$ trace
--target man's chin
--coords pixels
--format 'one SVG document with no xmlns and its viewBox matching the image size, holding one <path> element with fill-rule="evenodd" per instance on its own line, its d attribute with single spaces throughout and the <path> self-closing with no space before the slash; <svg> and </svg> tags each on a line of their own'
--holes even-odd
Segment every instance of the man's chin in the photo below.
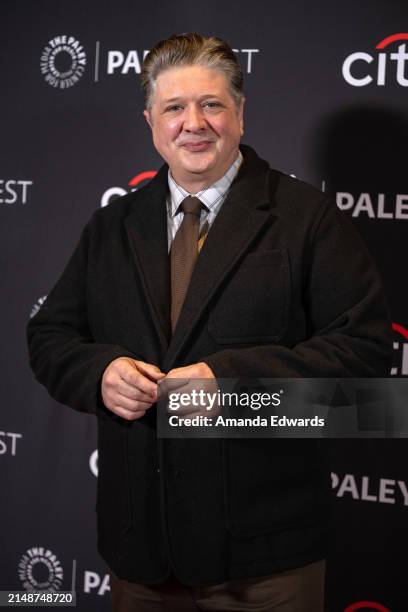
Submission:
<svg viewBox="0 0 408 612">
<path fill-rule="evenodd" d="M 199 163 L 197 163 L 198 159 L 195 163 L 189 163 L 184 165 L 183 169 L 185 173 L 195 175 L 204 175 L 211 171 L 214 165 L 207 160 L 202 159 Z"/>
<path fill-rule="evenodd" d="M 214 162 L 213 158 L 207 155 L 194 155 L 184 160 L 184 167 L 192 171 L 200 171 L 200 169 L 206 169 L 214 166 Z"/>
</svg>

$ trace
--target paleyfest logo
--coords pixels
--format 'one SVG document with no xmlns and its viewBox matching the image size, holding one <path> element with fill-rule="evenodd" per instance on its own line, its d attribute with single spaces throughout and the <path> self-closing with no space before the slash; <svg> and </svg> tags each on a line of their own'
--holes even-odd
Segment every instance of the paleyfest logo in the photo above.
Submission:
<svg viewBox="0 0 408 612">
<path fill-rule="evenodd" d="M 79 41 L 72 36 L 60 35 L 50 40 L 42 52 L 40 66 L 46 82 L 51 86 L 55 88 L 66 89 L 76 84 L 85 71 L 86 61 L 86 54 L 83 47 Z"/>
<path fill-rule="evenodd" d="M 388 83 L 396 82 L 401 86 L 408 87 L 408 79 L 405 75 L 405 67 L 408 56 L 405 43 L 396 44 L 399 42 L 408 40 L 408 33 L 398 33 L 386 37 L 377 44 L 373 53 L 368 53 L 364 51 L 353 52 L 345 58 L 342 67 L 342 73 L 343 77 L 348 84 L 355 87 L 363 87 L 373 83 L 379 86 L 384 86 Z"/>
<path fill-rule="evenodd" d="M 87 62 L 87 55 L 82 44 L 75 37 L 64 34 L 52 38 L 43 49 L 41 56 L 41 71 L 46 82 L 53 88 L 66 89 L 76 84 L 84 73 Z M 93 78 L 94 82 L 100 82 L 100 74 L 113 75 L 141 74 L 143 61 L 150 50 L 133 49 L 122 51 L 118 49 L 105 49 L 102 41 L 95 41 L 95 52 L 91 61 Z M 240 48 L 232 50 L 241 58 L 242 69 L 248 74 L 253 73 L 254 57 L 261 52 L 259 48 Z"/>
</svg>

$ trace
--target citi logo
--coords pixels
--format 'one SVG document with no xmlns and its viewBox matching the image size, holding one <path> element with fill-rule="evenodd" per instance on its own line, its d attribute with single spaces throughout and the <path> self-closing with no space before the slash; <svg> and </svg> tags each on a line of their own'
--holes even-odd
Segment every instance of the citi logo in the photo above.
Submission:
<svg viewBox="0 0 408 612">
<path fill-rule="evenodd" d="M 156 175 L 157 171 L 144 171 L 134 176 L 128 183 L 129 187 L 131 188 L 130 191 L 135 191 L 142 186 Z M 108 188 L 102 195 L 101 200 L 101 207 L 105 207 L 114 200 L 128 193 L 123 187 L 117 187 Z"/>
<path fill-rule="evenodd" d="M 408 376 L 408 329 L 401 325 L 394 322 L 392 325 L 395 339 L 393 343 L 394 355 L 394 364 L 391 370 L 391 376 Z"/>
<path fill-rule="evenodd" d="M 408 87 L 408 79 L 405 75 L 405 67 L 408 56 L 405 43 L 397 44 L 400 41 L 408 41 L 408 33 L 399 33 L 388 36 L 379 42 L 375 47 L 376 51 L 372 54 L 361 51 L 355 52 L 346 57 L 342 66 L 342 73 L 343 77 L 348 84 L 355 87 L 363 87 L 374 83 L 378 86 L 384 86 L 388 83 L 395 82 L 404 87 Z"/>
<path fill-rule="evenodd" d="M 391 612 L 391 610 L 379 603 L 371 601 L 360 601 L 350 605 L 345 608 L 344 612 L 358 612 L 356 611 L 364 612 L 362 611 L 371 612 L 377 611 L 380 612 Z"/>
<path fill-rule="evenodd" d="M 89 467 L 92 474 L 96 477 L 98 477 L 98 450 L 94 450 L 90 456 L 89 461 Z"/>
</svg>

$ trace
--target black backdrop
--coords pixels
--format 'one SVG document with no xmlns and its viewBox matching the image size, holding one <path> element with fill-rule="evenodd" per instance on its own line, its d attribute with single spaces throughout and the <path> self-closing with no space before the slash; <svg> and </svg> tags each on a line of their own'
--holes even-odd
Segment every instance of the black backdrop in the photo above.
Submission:
<svg viewBox="0 0 408 612">
<path fill-rule="evenodd" d="M 406 168 L 408 70 L 406 66 L 408 5 L 395 0 L 324 2 L 248 2 L 241 0 L 166 3 L 155 0 L 145 3 L 130 0 L 71 2 L 5 0 L 0 4 L 1 146 L 0 186 L 1 250 L 3 259 L 2 334 L 0 453 L 2 479 L 0 589 L 22 589 L 44 581 L 62 589 L 76 588 L 80 611 L 108 610 L 108 580 L 105 566 L 96 553 L 94 505 L 97 463 L 94 421 L 51 400 L 29 371 L 24 327 L 60 274 L 85 222 L 96 208 L 146 181 L 142 173 L 156 171 L 160 164 L 142 116 L 143 102 L 139 84 L 140 61 L 153 43 L 171 33 L 195 30 L 224 37 L 237 51 L 245 73 L 247 102 L 245 140 L 273 165 L 335 195 L 339 207 L 353 219 L 368 244 L 382 274 L 392 312 L 395 334 L 393 375 L 408 376 L 408 298 L 405 269 L 408 222 L 408 182 Z M 333 539 L 328 571 L 328 611 L 348 610 L 407 611 L 406 568 L 408 493 L 407 442 L 403 440 L 335 441 L 333 457 Z"/>
</svg>

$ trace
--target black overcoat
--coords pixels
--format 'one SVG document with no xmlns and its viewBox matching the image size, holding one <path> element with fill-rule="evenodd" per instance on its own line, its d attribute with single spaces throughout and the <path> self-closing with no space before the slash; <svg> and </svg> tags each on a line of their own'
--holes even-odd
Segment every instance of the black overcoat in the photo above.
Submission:
<svg viewBox="0 0 408 612">
<path fill-rule="evenodd" d="M 108 364 L 117 357 L 130 356 L 159 366 L 163 371 L 205 360 L 217 377 L 365 377 L 388 375 L 392 348 L 390 325 L 378 275 L 356 230 L 330 199 L 314 188 L 270 168 L 251 148 L 242 146 L 244 162 L 211 229 L 199 257 L 175 332 L 171 337 L 169 312 L 170 290 L 166 216 L 167 166 L 144 188 L 123 197 L 95 213 L 85 228 L 67 267 L 28 329 L 31 365 L 37 377 L 55 399 L 81 411 L 95 413 L 98 418 L 99 475 L 97 500 L 98 546 L 103 557 L 118 576 L 131 581 L 159 582 L 171 571 L 187 584 L 217 583 L 231 578 L 262 575 L 298 566 L 324 557 L 327 520 L 328 471 L 319 440 L 261 440 L 157 439 L 154 406 L 142 419 L 128 423 L 104 408 L 100 392 L 101 377 Z"/>
</svg>

